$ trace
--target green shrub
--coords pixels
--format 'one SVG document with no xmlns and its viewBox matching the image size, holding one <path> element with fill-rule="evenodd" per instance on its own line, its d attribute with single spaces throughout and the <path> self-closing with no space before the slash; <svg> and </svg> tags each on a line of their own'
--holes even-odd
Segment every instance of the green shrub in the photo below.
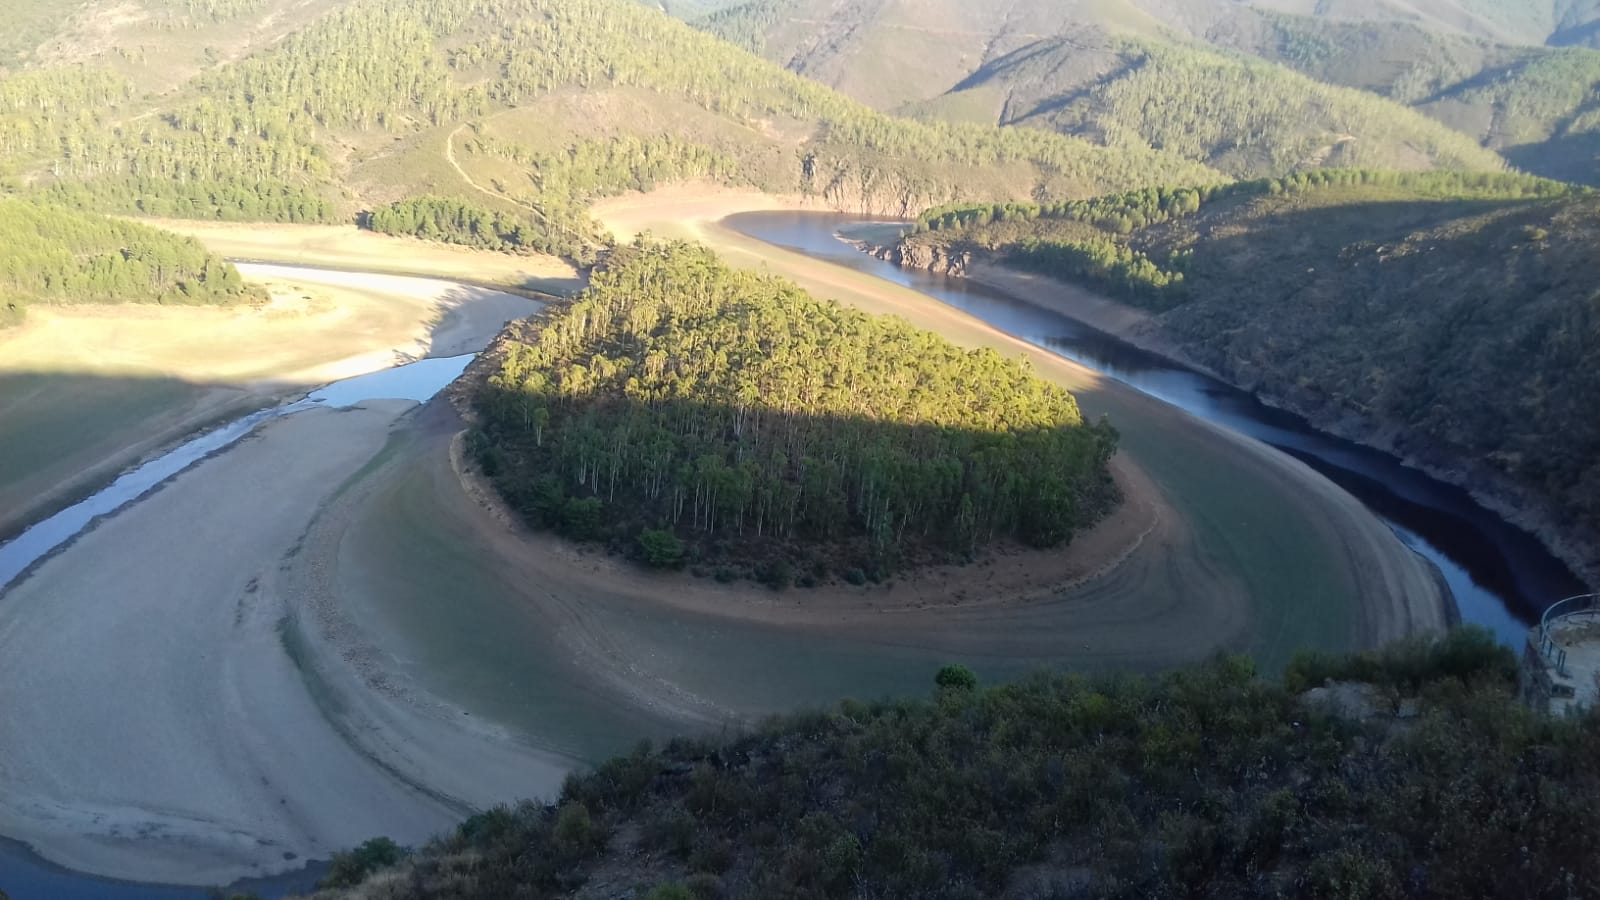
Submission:
<svg viewBox="0 0 1600 900">
<path fill-rule="evenodd" d="M 774 590 L 783 590 L 791 585 L 793 578 L 793 568 L 787 560 L 778 560 L 765 564 L 762 568 L 760 575 L 761 582 Z"/>
<path fill-rule="evenodd" d="M 559 853 L 565 858 L 579 858 L 591 855 L 603 848 L 605 841 L 603 830 L 595 822 L 586 803 L 569 801 L 560 806 L 552 833 L 552 838 Z"/>
<path fill-rule="evenodd" d="M 603 503 L 598 497 L 567 499 L 562 507 L 561 530 L 566 536 L 579 540 L 586 540 L 596 538 L 600 531 Z"/>
<path fill-rule="evenodd" d="M 410 852 L 387 837 L 377 837 L 367 841 L 351 851 L 334 854 L 327 873 L 319 883 L 322 888 L 350 887 L 359 883 L 370 873 L 380 868 L 395 865 Z"/>
<path fill-rule="evenodd" d="M 973 690 L 978 686 L 978 679 L 974 672 L 966 666 L 959 664 L 949 664 L 940 668 L 936 674 L 935 681 L 936 685 L 942 689 Z"/>
<path fill-rule="evenodd" d="M 673 569 L 681 568 L 684 562 L 685 548 L 683 543 L 669 528 L 646 529 L 640 534 L 639 544 L 646 563 L 654 568 Z"/>
</svg>

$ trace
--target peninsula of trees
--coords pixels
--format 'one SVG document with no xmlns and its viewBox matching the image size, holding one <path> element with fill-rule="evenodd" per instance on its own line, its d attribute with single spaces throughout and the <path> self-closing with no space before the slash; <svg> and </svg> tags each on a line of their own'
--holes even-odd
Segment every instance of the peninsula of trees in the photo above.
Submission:
<svg viewBox="0 0 1600 900">
<path fill-rule="evenodd" d="M 30 304 L 100 304 L 130 302 L 173 304 L 231 304 L 258 297 L 258 291 L 246 286 L 235 268 L 194 240 L 135 223 L 12 199 L 0 197 L 0 327 L 21 321 Z"/>
<path fill-rule="evenodd" d="M 719 577 L 751 574 L 775 584 L 843 576 L 854 581 L 927 560 L 965 559 L 998 539 L 1045 547 L 1060 544 L 1105 513 L 1118 496 L 1106 469 L 1116 441 L 1110 425 L 1084 422 L 1071 395 L 991 350 L 964 350 L 898 319 L 875 317 L 815 299 L 781 279 L 730 270 L 698 246 L 639 243 L 616 251 L 580 297 L 502 342 L 477 401 L 484 425 L 477 439 L 478 457 L 510 504 L 536 526 L 553 528 L 575 538 L 605 540 L 653 565 L 715 565 Z"/>
<path fill-rule="evenodd" d="M 1600 197 L 1585 189 L 1518 175 L 1325 171 L 1216 188 L 1152 189 L 1083 202 L 1050 205 L 984 204 L 930 210 L 897 250 L 903 260 L 989 258 L 1091 286 L 1157 315 L 1142 336 L 1310 416 L 1316 422 L 1398 452 L 1529 516 L 1525 520 L 1578 568 L 1600 572 L 1593 536 L 1600 533 L 1600 428 L 1590 408 L 1600 389 L 1600 300 L 1594 288 L 1594 246 L 1600 238 Z"/>
</svg>

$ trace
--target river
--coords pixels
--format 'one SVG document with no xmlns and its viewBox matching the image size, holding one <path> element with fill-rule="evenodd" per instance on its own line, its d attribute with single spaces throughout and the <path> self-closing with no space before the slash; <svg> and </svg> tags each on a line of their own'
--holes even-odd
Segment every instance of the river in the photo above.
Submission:
<svg viewBox="0 0 1600 900">
<path fill-rule="evenodd" d="M 1583 582 L 1534 537 L 1478 504 L 1465 490 L 1433 478 L 1385 453 L 1322 433 L 1297 415 L 1267 406 L 1251 394 L 1133 346 L 1075 320 L 964 279 L 900 267 L 865 254 L 840 238 L 839 229 L 876 220 L 830 213 L 766 212 L 735 215 L 722 224 L 746 236 L 903 285 L 965 312 L 1013 336 L 1070 359 L 1193 414 L 1269 444 L 1304 461 L 1364 503 L 1408 546 L 1438 568 L 1449 587 L 1462 621 L 1485 626 L 1511 647 L 1520 649 L 1529 626 L 1551 602 L 1586 591 Z"/>
<path fill-rule="evenodd" d="M 1463 620 L 1487 626 L 1511 646 L 1520 645 L 1528 622 L 1547 602 L 1581 591 L 1581 583 L 1533 538 L 1478 505 L 1464 491 L 1430 478 L 1382 453 L 1320 433 L 1299 417 L 1265 406 L 1249 394 L 1145 352 L 1070 319 L 963 280 L 902 269 L 861 253 L 836 237 L 839 227 L 866 220 L 830 214 L 758 213 L 733 217 L 725 224 L 744 235 L 906 286 L 972 315 L 1005 332 L 1073 360 L 1196 415 L 1272 445 L 1303 460 L 1363 502 L 1408 545 L 1438 568 L 1448 583 Z M 195 461 L 239 438 L 262 420 L 318 405 L 343 406 L 371 397 L 427 398 L 462 370 L 467 357 L 429 361 L 338 384 L 295 403 L 272 409 L 199 437 L 63 514 L 0 549 L 0 588 L 34 560 Z M 119 899 L 205 897 L 204 890 L 107 881 L 67 871 L 44 862 L 18 845 L 0 840 L 0 884 L 17 900 L 34 896 L 110 897 Z M 305 872 L 246 886 L 269 897 L 306 887 L 316 874 Z"/>
</svg>

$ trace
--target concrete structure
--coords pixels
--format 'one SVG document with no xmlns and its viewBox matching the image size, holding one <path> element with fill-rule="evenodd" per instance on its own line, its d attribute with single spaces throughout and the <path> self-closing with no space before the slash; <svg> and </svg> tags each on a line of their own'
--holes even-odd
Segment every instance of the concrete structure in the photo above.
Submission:
<svg viewBox="0 0 1600 900">
<path fill-rule="evenodd" d="M 1539 624 L 1530 630 L 1523 658 L 1523 695 L 1529 704 L 1561 715 L 1582 708 L 1593 708 L 1600 699 L 1600 595 L 1592 594 L 1569 598 L 1553 605 L 1544 613 Z"/>
</svg>

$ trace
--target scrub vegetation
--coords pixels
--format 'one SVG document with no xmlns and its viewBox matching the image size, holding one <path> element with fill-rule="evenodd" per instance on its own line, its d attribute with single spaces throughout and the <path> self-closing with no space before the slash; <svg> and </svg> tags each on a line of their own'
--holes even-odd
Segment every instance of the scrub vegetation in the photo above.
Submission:
<svg viewBox="0 0 1600 900">
<path fill-rule="evenodd" d="M 924 559 L 966 558 L 1002 538 L 1040 547 L 1057 546 L 1107 511 L 1117 495 L 1105 468 L 1116 444 L 1109 425 L 1085 423 L 1072 396 L 991 350 L 967 351 L 898 319 L 875 317 L 817 300 L 781 279 L 730 270 L 697 246 L 641 243 L 616 251 L 579 298 L 503 342 L 477 404 L 485 423 L 477 439 L 478 457 L 505 497 L 531 523 L 580 539 L 605 540 L 657 567 L 691 563 L 740 568 L 777 586 L 858 572 L 872 578 Z"/>
<path fill-rule="evenodd" d="M 1263 679 L 1242 657 L 1223 657 L 1199 666 L 1151 677 L 1046 675 L 987 689 L 947 669 L 930 699 L 842 703 L 836 708 L 782 716 L 734 738 L 647 745 L 570 779 L 557 802 L 491 809 L 393 867 L 373 868 L 351 887 L 352 863 L 380 855 L 363 850 L 335 864 L 342 879 L 321 898 L 546 897 L 618 895 L 660 898 L 908 898 L 1047 897 L 1566 898 L 1600 891 L 1600 866 L 1588 839 L 1600 830 L 1600 718 L 1551 719 L 1521 707 L 1515 696 L 1515 659 L 1486 632 L 1469 629 L 1352 658 L 1301 657 L 1280 681 Z M 1328 677 L 1362 680 L 1308 695 Z M 1356 697 L 1339 710 L 1323 692 Z"/>
</svg>

